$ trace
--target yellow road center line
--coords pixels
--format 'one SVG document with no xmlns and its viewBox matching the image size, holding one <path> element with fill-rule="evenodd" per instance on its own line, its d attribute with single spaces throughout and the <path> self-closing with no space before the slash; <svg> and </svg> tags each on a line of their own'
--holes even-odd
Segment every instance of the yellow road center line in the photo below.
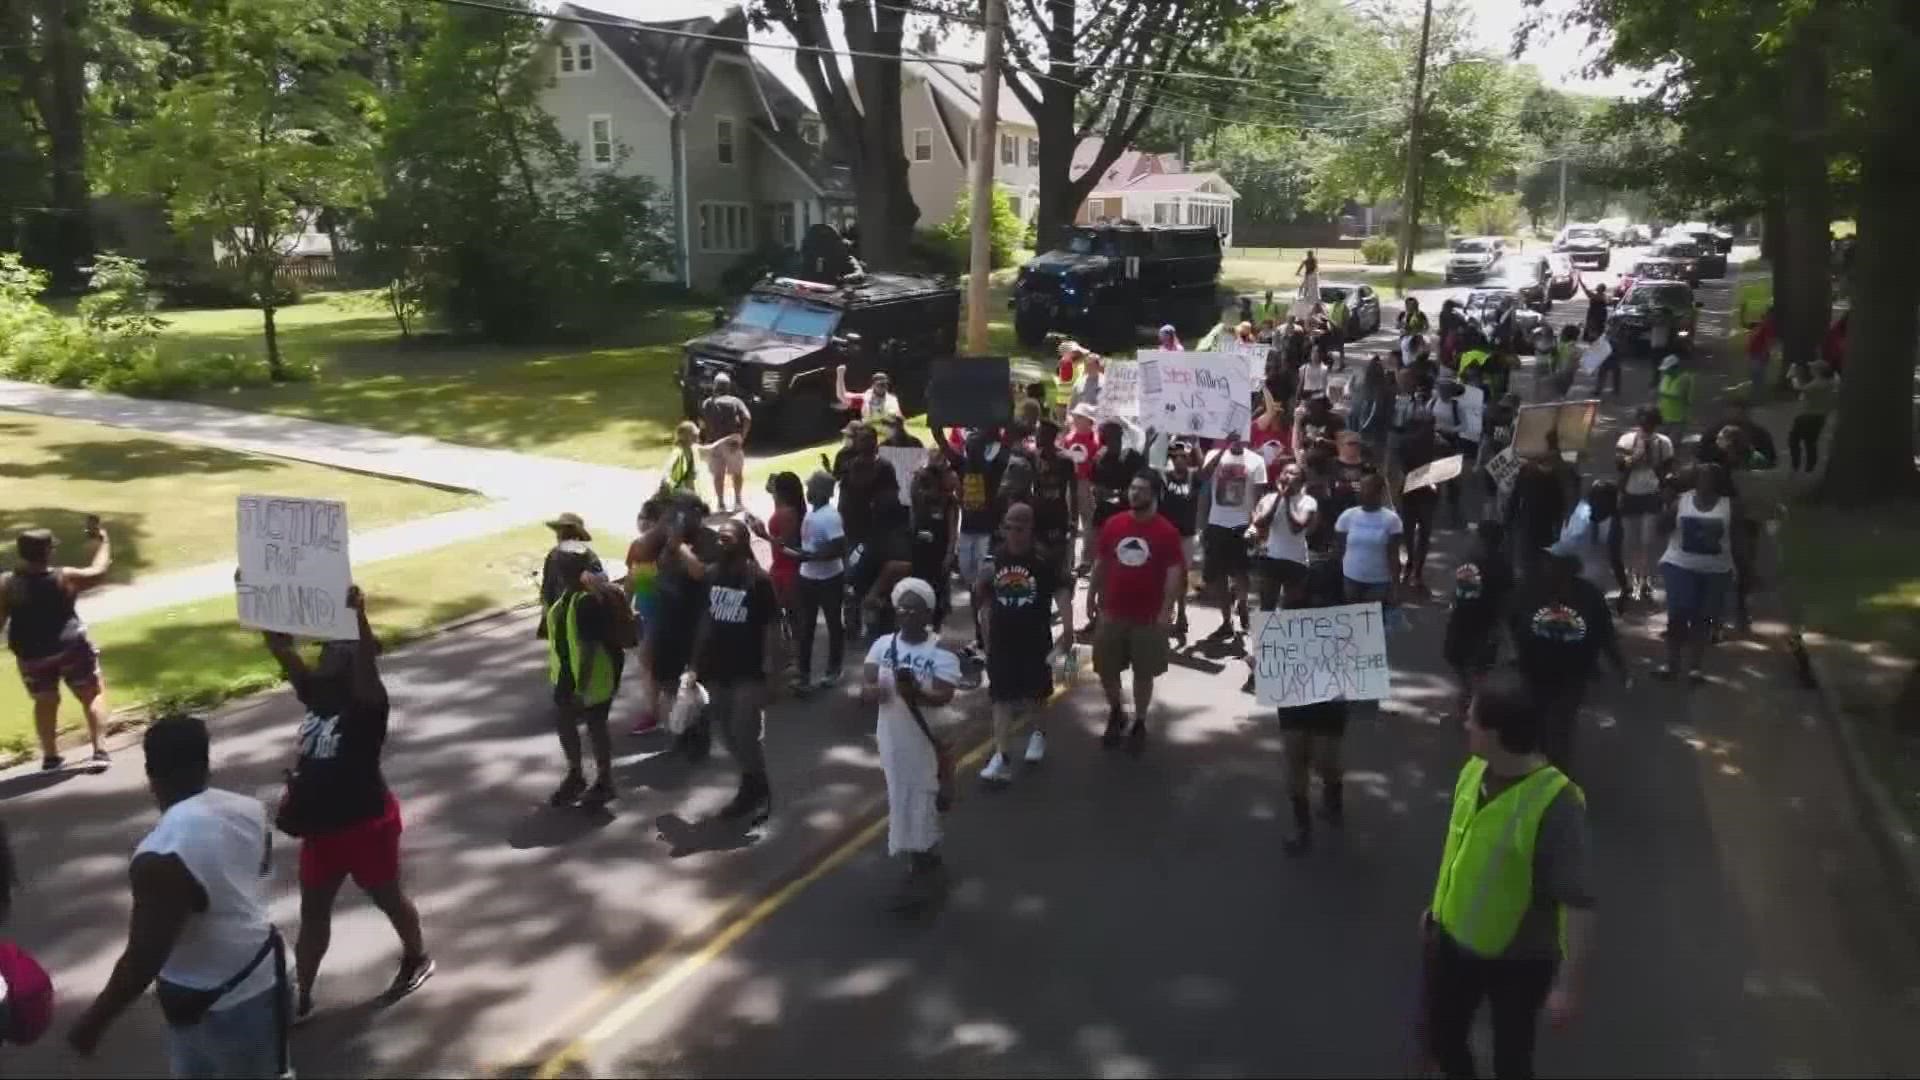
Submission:
<svg viewBox="0 0 1920 1080">
<path fill-rule="evenodd" d="M 562 1029 L 624 991 L 642 986 L 591 1027 L 544 1061 L 534 1075 L 541 1080 L 555 1080 L 576 1064 L 585 1064 L 593 1047 L 614 1035 L 665 998 L 819 880 L 841 866 L 882 834 L 888 821 L 881 815 L 821 859 L 815 866 L 766 897 L 720 929 L 702 945 L 656 975 L 654 970 L 666 963 L 689 942 L 703 936 L 698 930 L 642 959 L 597 991 L 587 1005 L 573 1011 Z M 981 760 L 995 746 L 991 733 L 956 761 L 956 772 Z M 1040 708 L 1050 707 L 1067 692 L 1069 686 L 1057 686 Z M 547 1041 L 550 1035 L 532 1046 L 528 1053 L 508 1060 L 523 1060 Z M 874 812 L 871 807 L 884 798 L 863 805 L 861 815 Z"/>
</svg>

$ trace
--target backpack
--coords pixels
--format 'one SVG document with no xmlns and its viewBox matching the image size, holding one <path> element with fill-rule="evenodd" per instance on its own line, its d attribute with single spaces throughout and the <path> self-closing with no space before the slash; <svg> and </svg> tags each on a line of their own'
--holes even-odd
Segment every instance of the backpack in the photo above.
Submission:
<svg viewBox="0 0 1920 1080">
<path fill-rule="evenodd" d="M 637 617 L 630 600 L 620 589 L 609 584 L 595 587 L 594 594 L 608 614 L 609 646 L 622 650 L 636 648 L 639 644 L 639 630 Z"/>
<path fill-rule="evenodd" d="M 0 978 L 5 980 L 4 1026 L 0 1026 L 0 1042 L 21 1046 L 31 1045 L 41 1038 L 50 1026 L 54 1008 L 54 989 L 49 975 L 33 957 L 11 940 L 0 939 Z"/>
</svg>

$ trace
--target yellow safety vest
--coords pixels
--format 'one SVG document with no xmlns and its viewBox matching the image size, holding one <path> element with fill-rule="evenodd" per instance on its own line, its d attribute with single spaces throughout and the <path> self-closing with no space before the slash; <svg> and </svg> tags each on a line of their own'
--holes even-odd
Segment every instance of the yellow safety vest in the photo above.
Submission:
<svg viewBox="0 0 1920 1080">
<path fill-rule="evenodd" d="M 1557 767 L 1544 766 L 1482 805 L 1479 792 L 1486 767 L 1485 759 L 1474 757 L 1463 767 L 1456 785 L 1448 833 L 1431 904 L 1433 919 L 1463 948 L 1482 957 L 1497 957 L 1507 950 L 1533 900 L 1534 851 L 1539 827 L 1545 812 L 1562 790 L 1572 786 L 1575 796 L 1584 800 L 1584 794 Z"/>
<path fill-rule="evenodd" d="M 575 676 L 575 691 L 584 706 L 590 707 L 610 701 L 615 690 L 614 657 L 603 655 L 593 669 L 590 681 L 583 686 L 578 678 L 587 649 L 598 649 L 604 653 L 601 643 L 582 641 L 574 606 L 583 594 L 577 590 L 565 593 L 550 607 L 547 614 L 548 638 L 548 671 L 550 683 L 556 687 L 560 684 L 563 666 L 570 666 Z M 568 663 L 563 665 L 560 650 L 561 634 L 565 635 Z"/>
</svg>

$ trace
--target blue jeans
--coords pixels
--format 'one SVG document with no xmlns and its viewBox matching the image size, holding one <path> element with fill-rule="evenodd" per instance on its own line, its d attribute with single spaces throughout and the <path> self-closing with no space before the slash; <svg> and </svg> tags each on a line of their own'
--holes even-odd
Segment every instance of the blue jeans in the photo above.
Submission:
<svg viewBox="0 0 1920 1080">
<path fill-rule="evenodd" d="M 285 988 L 277 985 L 229 1008 L 208 1012 L 199 1023 L 186 1028 L 168 1027 L 171 1074 L 180 1078 L 269 1078 L 293 1076 L 290 1062 L 283 1060 L 285 1004 Z"/>
</svg>

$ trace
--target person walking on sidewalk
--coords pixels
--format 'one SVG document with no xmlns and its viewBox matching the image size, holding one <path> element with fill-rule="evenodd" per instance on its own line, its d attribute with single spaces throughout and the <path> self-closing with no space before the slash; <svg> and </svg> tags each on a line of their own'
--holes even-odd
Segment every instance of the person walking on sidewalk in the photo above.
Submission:
<svg viewBox="0 0 1920 1080">
<path fill-rule="evenodd" d="M 943 836 L 939 817 L 951 795 L 953 758 L 927 713 L 950 702 L 961 674 L 958 656 L 941 647 L 930 627 L 934 596 L 930 583 L 910 577 L 895 584 L 891 598 L 897 629 L 874 640 L 865 659 L 863 699 L 878 706 L 876 732 L 887 792 L 889 856 L 908 855 L 909 872 L 892 905 L 896 911 L 914 910 L 936 899 L 945 887 L 945 869 L 937 848 Z"/>
<path fill-rule="evenodd" d="M 1129 511 L 1108 519 L 1096 542 L 1096 559 L 1089 591 L 1088 610 L 1097 614 L 1092 659 L 1110 708 L 1102 745 L 1114 749 L 1124 741 L 1129 752 L 1137 756 L 1144 751 L 1154 682 L 1167 668 L 1168 634 L 1176 600 L 1186 584 L 1186 572 L 1178 530 L 1158 510 L 1158 476 L 1144 469 L 1128 485 Z M 1130 726 L 1121 693 L 1121 674 L 1132 670 L 1134 715 Z"/>
<path fill-rule="evenodd" d="M 1424 917 L 1423 1035 L 1427 1053 L 1445 1077 L 1464 1078 L 1477 1075 L 1469 1036 L 1482 1001 L 1491 1003 L 1495 1076 L 1531 1077 L 1539 1016 L 1543 1009 L 1555 1027 L 1569 1022 L 1579 1010 L 1594 924 L 1584 793 L 1539 753 L 1539 711 L 1517 679 L 1503 672 L 1488 679 L 1475 696 L 1466 723 L 1470 757 L 1455 785 L 1450 823 L 1429 908 Z"/>
<path fill-rule="evenodd" d="M 824 616 L 828 637 L 828 658 L 818 686 L 829 689 L 837 681 L 844 655 L 845 640 L 843 595 L 845 591 L 845 561 L 848 539 L 840 512 L 832 504 L 835 484 L 833 476 L 823 471 L 814 473 L 807 483 L 807 496 L 810 506 L 801 523 L 799 547 L 791 552 L 799 563 L 795 691 L 807 691 L 817 621 Z"/>
<path fill-rule="evenodd" d="M 722 372 L 713 378 L 712 393 L 700 406 L 702 438 L 707 448 L 707 457 L 718 510 L 726 510 L 726 482 L 731 479 L 735 510 L 743 510 L 744 445 L 752 427 L 752 414 L 744 402 L 734 394 L 731 376 Z"/>
<path fill-rule="evenodd" d="M 1023 759 L 1031 767 L 1044 760 L 1046 744 L 1041 712 L 1053 689 L 1049 652 L 1069 656 L 1073 646 L 1072 612 L 1073 578 L 1035 544 L 1035 512 L 1029 504 L 1017 503 L 1008 507 L 1002 522 L 1003 541 L 974 585 L 974 605 L 986 609 L 986 655 L 989 697 L 991 701 L 995 752 L 980 776 L 988 784 L 1004 784 L 1012 781 L 1013 728 L 1020 719 L 1030 716 L 1033 728 Z M 1050 621 L 1057 612 L 1062 626 L 1057 641 L 1050 632 Z"/>
<path fill-rule="evenodd" d="M 764 749 L 764 713 L 780 671 L 778 600 L 771 581 L 754 559 L 746 525 L 731 518 L 718 525 L 719 560 L 708 573 L 706 610 L 695 634 L 695 672 L 710 698 L 699 725 L 716 731 L 742 773 L 735 797 L 719 812 L 722 819 L 750 818 L 750 825 L 759 825 L 770 813 L 772 802 Z"/>
<path fill-rule="evenodd" d="M 196 716 L 162 718 L 145 732 L 143 744 L 148 785 L 163 814 L 136 849 L 129 870 L 134 905 L 126 945 L 107 982 L 69 1031 L 68 1044 L 83 1057 L 91 1056 L 113 1022 L 157 980 L 155 997 L 166 1020 L 170 1071 L 175 1077 L 254 1078 L 292 1075 L 287 1046 L 288 994 L 282 938 L 267 916 L 266 883 L 270 868 L 271 839 L 265 806 L 256 799 L 210 786 L 210 748 L 206 724 Z"/>
<path fill-rule="evenodd" d="M 111 541 L 97 517 L 89 515 L 85 528 L 94 548 L 87 567 L 55 567 L 51 561 L 58 542 L 49 529 L 29 528 L 19 533 L 15 542 L 21 565 L 0 577 L 0 625 L 7 629 L 7 641 L 33 707 L 35 725 L 42 752 L 42 770 L 57 770 L 64 764 L 56 742 L 61 683 L 82 705 L 87 724 L 94 769 L 105 769 L 111 761 L 102 741 L 106 712 L 99 656 L 75 607 L 79 596 L 103 583 L 112 565 Z"/>
<path fill-rule="evenodd" d="M 275 820 L 280 830 L 300 839 L 301 920 L 295 947 L 298 992 L 294 1023 L 312 1015 L 314 982 L 330 943 L 334 905 L 343 882 L 350 876 L 389 920 L 403 947 L 400 966 L 384 998 L 390 1003 L 413 992 L 435 973 L 435 965 L 426 950 L 418 911 L 401 886 L 400 840 L 403 826 L 399 806 L 379 767 L 389 722 L 389 698 L 376 662 L 382 648 L 370 626 L 361 589 L 350 587 L 346 603 L 357 614 L 358 640 L 329 642 L 322 647 L 317 665 L 310 670 L 288 634 L 265 633 L 265 642 L 307 713 L 299 728 L 298 756 Z"/>
<path fill-rule="evenodd" d="M 575 804 L 597 809 L 614 799 L 609 715 L 626 657 L 614 631 L 619 614 L 600 590 L 588 588 L 590 554 L 583 544 L 562 544 L 556 568 L 567 587 L 548 609 L 548 676 L 553 695 L 555 725 L 568 768 L 564 779 L 548 800 L 556 808 Z M 584 778 L 580 727 L 585 725 L 595 761 L 596 777 L 591 787 Z"/>
</svg>

